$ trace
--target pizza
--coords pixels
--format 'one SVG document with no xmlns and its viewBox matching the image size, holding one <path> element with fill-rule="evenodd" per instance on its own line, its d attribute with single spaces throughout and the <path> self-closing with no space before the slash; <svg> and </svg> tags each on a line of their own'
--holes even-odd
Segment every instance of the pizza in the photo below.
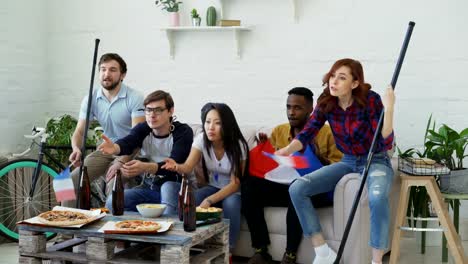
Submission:
<svg viewBox="0 0 468 264">
<path fill-rule="evenodd" d="M 57 210 L 53 210 L 42 213 L 38 216 L 38 220 L 42 223 L 49 225 L 58 226 L 65 226 L 78 225 L 82 224 L 87 223 L 93 219 L 93 217 L 80 212 L 68 211 Z"/>
<path fill-rule="evenodd" d="M 159 223 L 151 221 L 137 220 L 127 220 L 123 221 L 120 221 L 115 224 L 116 230 L 121 231 L 142 231 L 153 232 L 158 230 L 162 227 Z"/>
<path fill-rule="evenodd" d="M 197 207 L 196 208 L 196 212 L 203 213 L 215 213 L 222 212 L 222 209 L 220 208 L 213 207 L 203 208 L 199 206 Z"/>
<path fill-rule="evenodd" d="M 89 209 L 92 211 L 96 210 L 100 210 L 102 214 L 103 213 L 110 213 L 109 209 L 105 207 L 100 207 L 102 208 L 93 208 Z"/>
</svg>

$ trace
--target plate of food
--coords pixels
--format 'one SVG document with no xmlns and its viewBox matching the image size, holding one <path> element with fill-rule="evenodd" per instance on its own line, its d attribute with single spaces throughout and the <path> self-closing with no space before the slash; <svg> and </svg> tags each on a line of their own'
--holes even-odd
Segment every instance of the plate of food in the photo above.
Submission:
<svg viewBox="0 0 468 264">
<path fill-rule="evenodd" d="M 221 218 L 222 216 L 222 208 L 212 207 L 204 208 L 200 207 L 196 207 L 196 219 L 199 220 L 204 220 L 212 218 Z"/>
<path fill-rule="evenodd" d="M 172 225 L 172 222 L 164 221 L 158 221 L 138 220 L 133 220 L 113 221 L 109 221 L 98 231 L 108 234 L 150 234 L 161 233 L 169 230 Z"/>
<path fill-rule="evenodd" d="M 55 206 L 52 210 L 44 212 L 35 217 L 21 221 L 20 223 L 24 224 L 43 225 L 59 227 L 66 227 L 77 228 L 95 221 L 104 217 L 106 213 L 99 210 L 92 211 L 58 206 Z"/>
</svg>

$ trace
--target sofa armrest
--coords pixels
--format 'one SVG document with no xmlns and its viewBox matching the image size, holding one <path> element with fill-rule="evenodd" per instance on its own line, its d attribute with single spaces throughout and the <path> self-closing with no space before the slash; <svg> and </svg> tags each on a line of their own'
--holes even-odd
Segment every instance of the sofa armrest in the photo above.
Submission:
<svg viewBox="0 0 468 264">
<path fill-rule="evenodd" d="M 343 236 L 344 231 L 349 215 L 349 213 L 354 202 L 355 197 L 358 191 L 361 182 L 360 178 L 360 174 L 355 173 L 351 173 L 344 176 L 340 180 L 337 184 L 335 188 L 334 194 L 333 217 L 334 235 L 333 240 L 341 241 Z M 364 189 L 361 198 L 361 200 L 356 213 L 356 217 L 359 217 L 359 211 L 362 209 L 366 209 L 367 205 L 367 191 L 368 190 Z"/>
<path fill-rule="evenodd" d="M 333 206 L 334 220 L 334 239 L 340 241 L 342 238 L 344 231 L 355 197 L 358 192 L 361 182 L 361 178 L 360 174 L 355 173 L 351 173 L 346 175 L 336 184 L 334 195 L 334 208 Z M 400 177 L 397 168 L 398 163 L 397 158 L 392 158 L 392 167 L 394 171 L 394 177 L 391 191 L 390 192 L 390 211 L 391 209 L 390 239 L 393 232 L 393 225 L 399 198 L 401 183 Z M 360 226 L 360 232 L 365 235 L 368 235 L 369 214 L 368 201 L 367 188 L 364 188 L 358 208 L 354 219 L 353 226 L 358 223 Z M 359 218 L 363 220 L 359 222 Z"/>
</svg>

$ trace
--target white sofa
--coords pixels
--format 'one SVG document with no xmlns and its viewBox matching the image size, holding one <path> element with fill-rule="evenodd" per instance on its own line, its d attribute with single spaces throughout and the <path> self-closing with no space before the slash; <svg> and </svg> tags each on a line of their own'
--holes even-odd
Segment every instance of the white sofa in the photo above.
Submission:
<svg viewBox="0 0 468 264">
<path fill-rule="evenodd" d="M 334 196 L 334 206 L 318 209 L 324 236 L 327 242 L 334 250 L 338 250 L 351 209 L 357 192 L 361 183 L 359 174 L 352 173 L 344 176 L 338 183 L 335 189 Z M 345 248 L 342 259 L 342 263 L 348 264 L 361 264 L 370 262 L 371 258 L 371 250 L 368 245 L 369 235 L 369 212 L 367 194 L 367 190 L 364 189 Z M 271 243 L 269 251 L 274 260 L 280 261 L 284 252 L 286 245 L 286 214 L 287 208 L 275 207 L 267 207 L 265 210 L 265 216 L 270 236 Z M 245 218 L 242 219 L 240 236 L 233 254 L 238 256 L 251 257 L 254 253 L 251 246 L 250 234 Z M 398 203 L 400 188 L 400 178 L 397 169 L 397 162 L 395 158 L 391 160 L 395 173 L 390 200 L 391 211 L 390 238 L 392 238 L 394 222 Z M 302 240 L 299 248 L 297 262 L 300 263 L 312 263 L 314 255 L 310 242 Z M 258 127 L 241 127 L 242 132 L 248 143 L 250 148 L 256 145 L 255 137 L 258 132 L 270 133 L 272 128 Z M 199 125 L 191 125 L 195 135 L 202 132 L 201 126 Z M 197 168 L 198 179 L 204 178 L 200 174 L 201 168 Z"/>
</svg>

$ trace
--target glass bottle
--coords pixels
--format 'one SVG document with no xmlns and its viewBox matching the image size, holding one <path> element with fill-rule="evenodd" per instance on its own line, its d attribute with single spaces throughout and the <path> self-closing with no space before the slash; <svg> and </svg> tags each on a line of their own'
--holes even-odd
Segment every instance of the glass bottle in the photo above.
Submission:
<svg viewBox="0 0 468 264">
<path fill-rule="evenodd" d="M 178 216 L 180 221 L 183 221 L 184 207 L 184 203 L 185 189 L 188 181 L 184 174 L 182 177 L 181 186 L 178 195 Z"/>
<path fill-rule="evenodd" d="M 79 206 L 77 206 L 81 209 L 88 210 L 90 209 L 91 195 L 91 189 L 90 182 L 86 166 L 83 166 L 82 177 L 81 176 L 80 188 L 81 192 L 79 195 Z"/>
<path fill-rule="evenodd" d="M 186 183 L 184 198 L 184 206 L 183 223 L 184 231 L 190 232 L 195 231 L 196 227 L 196 211 L 195 198 L 192 186 L 190 181 L 187 180 Z"/>
<path fill-rule="evenodd" d="M 113 186 L 112 195 L 112 214 L 115 215 L 123 215 L 124 213 L 124 187 L 121 172 L 122 171 L 118 170 L 117 171 L 115 175 L 115 178 Z"/>
</svg>

